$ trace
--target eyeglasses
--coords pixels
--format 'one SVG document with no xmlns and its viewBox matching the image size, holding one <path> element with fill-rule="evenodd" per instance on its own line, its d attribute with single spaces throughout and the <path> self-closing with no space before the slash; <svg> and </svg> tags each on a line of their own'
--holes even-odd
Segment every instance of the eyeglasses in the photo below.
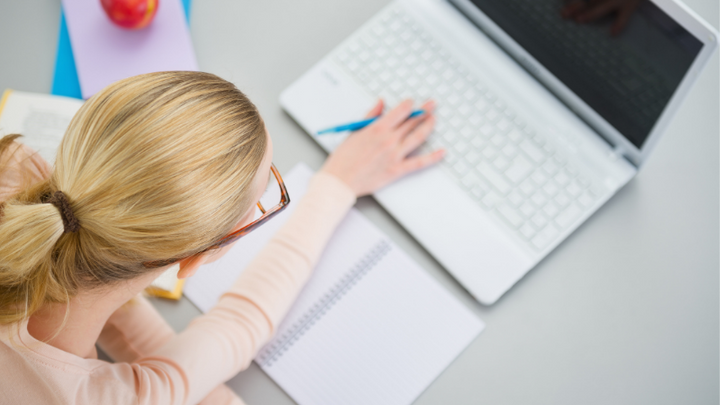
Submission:
<svg viewBox="0 0 720 405">
<path fill-rule="evenodd" d="M 285 209 L 290 202 L 290 198 L 283 180 L 277 168 L 272 163 L 271 171 L 280 189 L 280 202 L 269 209 L 265 208 L 261 201 L 258 201 L 257 206 L 261 212 L 261 216 L 238 230 L 227 235 L 211 246 L 195 254 L 196 255 L 215 249 L 219 249 L 232 243 L 251 232 L 270 219 L 278 214 Z M 183 259 L 179 258 L 144 262 L 143 266 L 147 268 L 153 268 L 162 267 L 176 262 Z"/>
</svg>

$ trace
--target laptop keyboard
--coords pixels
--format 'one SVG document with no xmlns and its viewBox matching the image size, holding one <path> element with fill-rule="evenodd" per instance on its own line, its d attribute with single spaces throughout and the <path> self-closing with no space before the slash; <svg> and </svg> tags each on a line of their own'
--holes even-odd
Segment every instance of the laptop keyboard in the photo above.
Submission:
<svg viewBox="0 0 720 405">
<path fill-rule="evenodd" d="M 574 225 L 601 195 L 602 189 L 596 186 L 542 135 L 538 133 L 497 95 L 492 92 L 406 14 L 395 7 L 387 10 L 377 23 L 360 32 L 359 37 L 334 52 L 331 58 L 370 93 L 384 99 L 389 107 L 404 99 L 434 99 L 438 103 L 436 129 L 427 142 L 427 149 L 445 148 L 447 153 L 441 165 L 481 208 L 497 218 L 530 247 L 539 251 L 553 243 L 564 230 Z"/>
</svg>

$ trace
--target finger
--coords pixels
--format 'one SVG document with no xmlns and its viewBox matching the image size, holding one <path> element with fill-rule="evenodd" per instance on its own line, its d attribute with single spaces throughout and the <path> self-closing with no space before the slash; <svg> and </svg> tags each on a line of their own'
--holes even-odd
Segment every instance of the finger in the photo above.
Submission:
<svg viewBox="0 0 720 405">
<path fill-rule="evenodd" d="M 415 129 L 419 125 L 427 119 L 434 109 L 435 105 L 434 101 L 428 100 L 421 108 L 424 112 L 424 113 L 415 117 L 408 119 L 398 127 L 398 131 L 401 137 L 405 137 Z"/>
<path fill-rule="evenodd" d="M 619 7 L 617 1 L 608 0 L 597 3 L 597 5 L 593 7 L 588 10 L 583 12 L 576 17 L 576 21 L 581 23 L 590 22 L 594 21 L 609 14 Z"/>
<path fill-rule="evenodd" d="M 403 101 L 389 112 L 376 121 L 376 126 L 386 129 L 395 129 L 401 124 L 406 121 L 408 117 L 412 111 L 413 102 L 409 99 Z"/>
<path fill-rule="evenodd" d="M 381 99 L 379 99 L 375 106 L 366 114 L 365 118 L 371 118 L 379 116 L 382 112 L 384 107 L 384 101 Z"/>
<path fill-rule="evenodd" d="M 403 175 L 419 170 L 437 163 L 442 160 L 445 154 L 445 149 L 440 149 L 430 153 L 417 156 L 411 157 L 402 162 L 401 170 Z"/>
<path fill-rule="evenodd" d="M 432 132 L 435 125 L 435 116 L 429 115 L 427 119 L 415 128 L 403 141 L 400 147 L 400 150 L 403 157 L 407 156 L 425 142 Z"/>
</svg>

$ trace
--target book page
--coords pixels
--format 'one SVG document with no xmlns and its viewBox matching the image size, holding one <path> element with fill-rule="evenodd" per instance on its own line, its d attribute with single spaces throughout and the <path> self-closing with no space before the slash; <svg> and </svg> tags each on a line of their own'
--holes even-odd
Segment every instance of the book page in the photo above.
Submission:
<svg viewBox="0 0 720 405">
<path fill-rule="evenodd" d="M 70 122 L 83 103 L 82 101 L 66 97 L 29 93 L 7 90 L 0 111 L 0 137 L 9 134 L 18 133 L 24 136 L 18 141 L 29 146 L 40 154 L 50 165 L 54 164 L 55 159 L 59 145 Z"/>
</svg>

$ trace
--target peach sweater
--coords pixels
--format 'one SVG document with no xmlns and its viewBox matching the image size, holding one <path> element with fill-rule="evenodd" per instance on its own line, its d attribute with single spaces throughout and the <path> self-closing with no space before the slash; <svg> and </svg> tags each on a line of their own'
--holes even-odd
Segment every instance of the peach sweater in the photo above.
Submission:
<svg viewBox="0 0 720 405">
<path fill-rule="evenodd" d="M 117 362 L 110 363 L 94 358 L 81 358 L 34 339 L 27 331 L 27 323 L 0 327 L 0 404 L 94 404 L 243 404 L 241 400 L 223 383 L 248 366 L 259 349 L 267 342 L 306 281 L 334 229 L 355 201 L 354 193 L 338 179 L 328 174 L 319 173 L 314 176 L 305 195 L 290 219 L 253 261 L 211 311 L 193 320 L 184 331 L 176 335 L 148 301 L 138 296 L 117 310 L 108 320 L 98 340 L 98 345 Z M 24 174 L 39 180 L 50 172 L 46 162 L 26 146 L 19 144 L 0 157 L 0 168 L 9 165 L 0 177 L 0 202 L 16 191 Z"/>
</svg>

